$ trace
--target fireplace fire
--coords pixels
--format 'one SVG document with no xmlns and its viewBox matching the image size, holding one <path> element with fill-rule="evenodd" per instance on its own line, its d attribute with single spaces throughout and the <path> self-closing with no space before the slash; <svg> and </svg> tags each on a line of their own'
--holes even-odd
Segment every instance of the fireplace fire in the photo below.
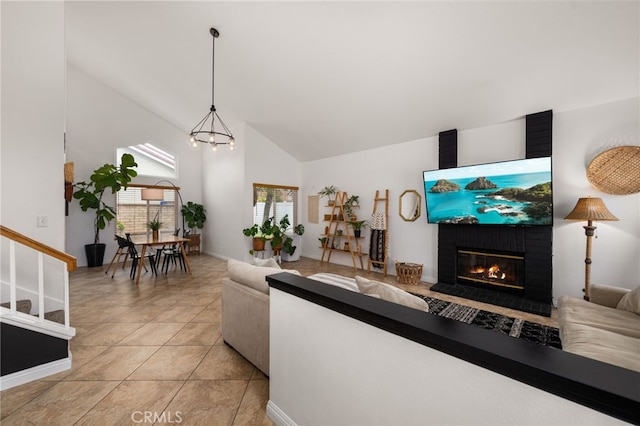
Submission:
<svg viewBox="0 0 640 426">
<path fill-rule="evenodd" d="M 524 257 L 518 253 L 490 252 L 472 249 L 457 249 L 457 279 L 460 284 L 487 286 L 497 286 L 507 289 L 520 290 L 524 290 Z"/>
</svg>

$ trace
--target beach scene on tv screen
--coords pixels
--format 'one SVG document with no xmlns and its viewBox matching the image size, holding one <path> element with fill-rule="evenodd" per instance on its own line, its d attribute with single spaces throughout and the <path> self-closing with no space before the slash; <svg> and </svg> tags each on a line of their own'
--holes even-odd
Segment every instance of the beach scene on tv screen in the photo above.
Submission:
<svg viewBox="0 0 640 426">
<path fill-rule="evenodd" d="M 552 213 L 551 157 L 542 158 L 512 161 L 429 171 L 424 171 L 424 180 L 428 221 L 432 223 L 475 224 L 536 225 L 552 225 Z"/>
</svg>

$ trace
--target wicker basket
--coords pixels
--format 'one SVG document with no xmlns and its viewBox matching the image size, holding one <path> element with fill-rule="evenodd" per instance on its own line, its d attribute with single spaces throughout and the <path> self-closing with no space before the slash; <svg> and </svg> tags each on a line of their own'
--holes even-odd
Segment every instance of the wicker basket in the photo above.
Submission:
<svg viewBox="0 0 640 426">
<path fill-rule="evenodd" d="M 396 272 L 397 278 L 399 283 L 404 284 L 418 284 L 421 280 L 423 265 L 419 264 L 400 262 L 395 261 Z"/>
</svg>

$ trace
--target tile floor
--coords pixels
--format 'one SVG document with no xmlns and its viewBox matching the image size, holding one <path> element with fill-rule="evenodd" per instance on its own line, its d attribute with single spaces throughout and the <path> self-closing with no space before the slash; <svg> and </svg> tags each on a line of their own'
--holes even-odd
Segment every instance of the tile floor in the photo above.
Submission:
<svg viewBox="0 0 640 426">
<path fill-rule="evenodd" d="M 193 276 L 188 276 L 179 270 L 155 278 L 149 273 L 142 276 L 139 287 L 129 279 L 128 270 L 119 269 L 113 280 L 103 273 L 104 268 L 80 268 L 70 274 L 71 325 L 76 328 L 77 334 L 71 341 L 73 361 L 71 370 L 10 389 L 0 393 L 0 424 L 5 425 L 119 425 L 123 424 L 250 425 L 273 424 L 266 415 L 269 387 L 268 378 L 223 342 L 221 336 L 221 280 L 226 274 L 226 262 L 206 255 L 191 257 Z M 422 283 L 418 285 L 399 286 L 408 290 L 557 327 L 555 312 L 550 319 L 429 291 L 429 284 Z M 304 276 L 319 272 L 330 272 L 348 276 L 355 276 L 353 268 L 302 258 L 299 262 L 283 263 L 283 267 L 299 270 Z M 396 284 L 395 277 L 374 272 L 358 271 L 361 275 Z"/>
</svg>

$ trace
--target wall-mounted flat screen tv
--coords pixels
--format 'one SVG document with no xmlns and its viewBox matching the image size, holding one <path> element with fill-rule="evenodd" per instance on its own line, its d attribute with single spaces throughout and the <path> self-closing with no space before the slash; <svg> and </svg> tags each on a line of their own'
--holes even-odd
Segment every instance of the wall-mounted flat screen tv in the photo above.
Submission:
<svg viewBox="0 0 640 426">
<path fill-rule="evenodd" d="M 424 171 L 423 176 L 428 223 L 496 225 L 552 225 L 553 215 L 551 157 L 517 160 L 445 169 Z"/>
</svg>

